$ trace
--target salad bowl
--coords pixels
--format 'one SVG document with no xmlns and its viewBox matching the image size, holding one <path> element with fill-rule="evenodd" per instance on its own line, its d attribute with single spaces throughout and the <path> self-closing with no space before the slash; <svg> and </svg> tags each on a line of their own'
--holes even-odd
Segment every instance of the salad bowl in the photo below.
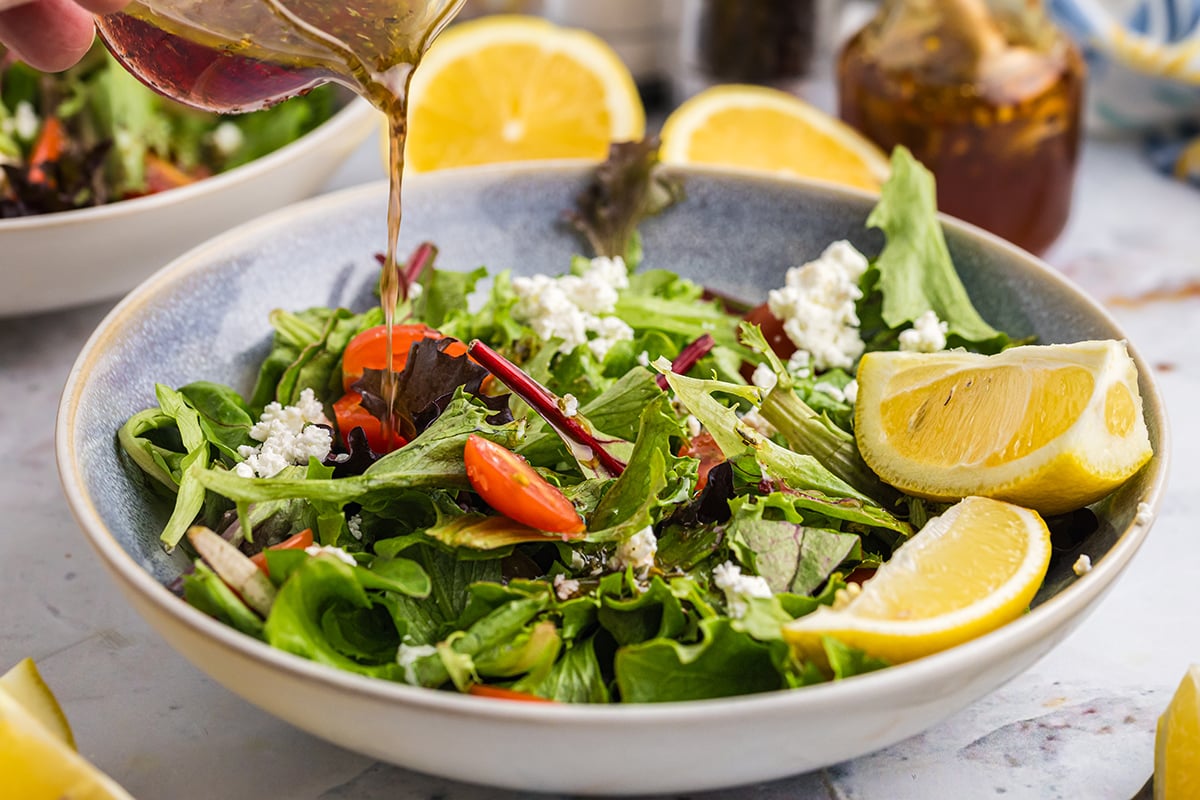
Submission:
<svg viewBox="0 0 1200 800">
<path fill-rule="evenodd" d="M 146 483 L 121 454 L 115 433 L 129 415 L 154 404 L 154 385 L 213 379 L 246 390 L 269 346 L 271 309 L 332 305 L 367 308 L 379 269 L 372 255 L 383 248 L 384 187 L 375 185 L 318 198 L 249 223 L 190 252 L 150 278 L 114 309 L 90 339 L 69 376 L 59 413 L 56 448 L 65 493 L 85 535 L 127 599 L 169 643 L 213 678 L 255 705 L 315 735 L 381 760 L 455 779 L 519 789 L 590 794 L 630 794 L 714 789 L 810 771 L 882 748 L 928 728 L 1000 686 L 1043 656 L 1081 622 L 1128 565 L 1149 531 L 1163 491 L 1168 458 L 1165 415 L 1150 370 L 1132 346 L 1155 457 L 1138 475 L 1093 508 L 1099 524 L 1087 537 L 1060 550 L 1029 614 L 988 635 L 936 655 L 838 682 L 720 700 L 615 706 L 516 703 L 430 690 L 344 673 L 271 648 L 189 607 L 166 587 L 188 564 L 182 552 L 167 555 L 157 539 L 170 508 L 151 497 Z M 853 191 L 772 178 L 690 168 L 682 173 L 688 198 L 642 227 L 647 266 L 667 267 L 725 294 L 756 301 L 782 282 L 785 268 L 812 258 L 835 240 L 848 239 L 869 255 L 879 251 L 881 238 L 863 226 L 875 198 Z M 439 268 L 559 273 L 581 246 L 559 220 L 589 178 L 589 168 L 578 163 L 473 169 L 416 176 L 407 185 L 402 252 L 427 239 L 440 245 Z M 1036 335 L 1044 343 L 1125 337 L 1103 309 L 1039 260 L 973 227 L 943 217 L 948 242 L 963 282 L 985 319 L 1019 337 Z M 1081 553 L 1090 556 L 1095 568 L 1080 578 L 1071 567 Z"/>
<path fill-rule="evenodd" d="M 75 306 L 118 296 L 138 284 L 168 261 L 192 247 L 245 220 L 314 195 L 361 142 L 378 128 L 377 111 L 364 101 L 346 96 L 346 103 L 326 122 L 282 148 L 241 166 L 191 184 L 155 194 L 95 207 L 0 220 L 0 272 L 5 280 L 0 296 L 0 317 L 21 315 Z"/>
</svg>

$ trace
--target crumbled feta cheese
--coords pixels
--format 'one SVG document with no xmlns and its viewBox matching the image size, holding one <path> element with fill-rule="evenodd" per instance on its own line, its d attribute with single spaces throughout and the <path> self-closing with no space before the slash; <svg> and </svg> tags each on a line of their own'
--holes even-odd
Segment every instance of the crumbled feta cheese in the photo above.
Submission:
<svg viewBox="0 0 1200 800">
<path fill-rule="evenodd" d="M 31 142 L 37 135 L 41 125 L 41 121 L 32 104 L 25 99 L 16 104 L 13 117 L 13 132 L 21 141 Z"/>
<path fill-rule="evenodd" d="M 856 304 L 863 295 L 858 283 L 868 268 L 867 259 L 845 240 L 830 245 L 817 260 L 787 270 L 784 287 L 771 291 L 768 296 L 768 305 L 773 315 L 782 321 L 784 331 L 796 347 L 811 354 L 813 367 L 820 370 L 836 367 L 850 368 L 865 348 L 860 336 Z"/>
<path fill-rule="evenodd" d="M 778 381 L 776 374 L 769 364 L 764 362 L 757 365 L 752 376 L 752 381 L 753 385 L 766 391 L 774 389 Z"/>
<path fill-rule="evenodd" d="M 571 566 L 574 571 L 578 572 L 584 570 L 587 565 L 587 561 L 582 553 L 577 550 L 571 550 Z"/>
<path fill-rule="evenodd" d="M 628 274 L 623 259 L 595 258 L 582 275 L 565 275 L 557 278 L 541 275 L 513 278 L 512 285 L 518 301 L 513 311 L 515 317 L 529 325 L 544 340 L 561 339 L 560 352 L 567 353 L 584 344 L 588 345 L 597 358 L 603 359 L 616 342 L 632 340 L 634 331 L 623 321 L 613 315 L 620 290 L 628 287 Z"/>
<path fill-rule="evenodd" d="M 858 387 L 857 380 L 851 380 L 842 390 L 845 402 L 851 405 L 856 404 L 857 400 Z"/>
<path fill-rule="evenodd" d="M 397 650 L 396 662 L 404 671 L 405 682 L 411 685 L 417 685 L 418 681 L 415 671 L 416 662 L 423 658 L 434 655 L 438 652 L 434 645 L 412 645 L 402 642 Z"/>
<path fill-rule="evenodd" d="M 700 435 L 702 431 L 702 424 L 698 418 L 691 414 L 688 414 L 685 419 L 686 427 L 690 438 L 694 439 Z"/>
<path fill-rule="evenodd" d="M 811 366 L 812 358 L 811 353 L 805 350 L 797 350 L 788 360 L 787 367 L 788 372 L 798 378 L 808 378 L 811 374 Z"/>
<path fill-rule="evenodd" d="M 227 121 L 219 124 L 211 133 L 211 141 L 214 148 L 223 156 L 230 156 L 242 147 L 244 140 L 243 132 L 235 123 Z"/>
<path fill-rule="evenodd" d="M 846 399 L 844 391 L 828 381 L 819 381 L 813 387 L 813 391 L 825 394 L 838 402 L 845 402 Z"/>
<path fill-rule="evenodd" d="M 348 565 L 353 566 L 357 566 L 357 561 L 350 553 L 339 547 L 315 545 L 311 545 L 305 548 L 305 552 L 309 555 L 314 557 L 324 555 L 330 556 Z"/>
<path fill-rule="evenodd" d="M 358 514 L 354 514 L 347 519 L 347 529 L 350 535 L 355 539 L 361 541 L 363 536 L 362 529 L 362 517 Z"/>
<path fill-rule="evenodd" d="M 749 607 L 747 602 L 748 598 L 770 598 L 773 594 L 766 580 L 759 576 L 743 575 L 740 565 L 727 561 L 713 569 L 713 577 L 716 587 L 724 591 L 729 615 L 735 619 L 744 617 Z"/>
<path fill-rule="evenodd" d="M 619 545 L 610 563 L 611 568 L 618 570 L 623 570 L 628 567 L 632 567 L 636 573 L 644 574 L 654 566 L 654 560 L 657 550 L 657 540 L 651 527 L 647 526 Z"/>
<path fill-rule="evenodd" d="M 237 451 L 244 461 L 236 465 L 235 472 L 242 477 L 272 478 L 289 465 L 306 465 L 311 457 L 324 460 L 332 449 L 332 437 L 328 429 L 320 426 L 329 424 L 322 407 L 311 389 L 304 389 L 296 406 L 284 406 L 274 401 L 264 409 L 261 419 L 249 431 L 250 438 L 261 443 L 257 446 L 242 445 Z"/>
<path fill-rule="evenodd" d="M 579 401 L 573 394 L 567 393 L 559 401 L 559 405 L 560 409 L 567 418 L 571 418 L 578 415 L 579 407 Z"/>
<path fill-rule="evenodd" d="M 758 408 L 753 408 L 741 417 L 741 421 L 758 433 L 765 437 L 769 438 L 775 435 L 778 431 L 771 423 L 762 416 Z"/>
<path fill-rule="evenodd" d="M 913 322 L 912 328 L 902 331 L 899 336 L 899 349 L 903 351 L 929 353 L 938 352 L 946 348 L 949 325 L 945 321 L 940 321 L 934 311 L 929 310 L 917 317 Z"/>
<path fill-rule="evenodd" d="M 1090 558 L 1087 554 L 1081 554 L 1074 563 L 1072 568 L 1075 574 L 1081 577 L 1092 570 L 1092 562 Z"/>
<path fill-rule="evenodd" d="M 1135 520 L 1135 524 L 1143 527 L 1149 525 L 1153 519 L 1153 510 L 1149 503 L 1141 502 L 1138 505 Z"/>
<path fill-rule="evenodd" d="M 637 355 L 637 362 L 641 367 L 649 368 L 651 363 L 648 351 L 644 350 Z"/>
<path fill-rule="evenodd" d="M 578 580 L 568 578 L 561 574 L 556 574 L 553 583 L 555 589 L 556 595 L 560 601 L 565 601 L 579 592 L 580 588 L 580 584 Z"/>
</svg>

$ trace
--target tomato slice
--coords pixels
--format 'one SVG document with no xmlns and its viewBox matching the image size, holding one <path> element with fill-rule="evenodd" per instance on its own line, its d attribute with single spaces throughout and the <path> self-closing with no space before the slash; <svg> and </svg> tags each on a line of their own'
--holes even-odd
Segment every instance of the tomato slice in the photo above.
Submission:
<svg viewBox="0 0 1200 800">
<path fill-rule="evenodd" d="M 311 529 L 306 529 L 281 542 L 268 548 L 270 550 L 297 549 L 304 549 L 312 545 L 314 541 Z M 261 551 L 251 557 L 251 561 L 263 572 L 269 576 L 269 570 L 267 565 L 265 551 Z"/>
<path fill-rule="evenodd" d="M 66 147 L 67 137 L 63 124 L 57 117 L 47 117 L 44 121 L 30 154 L 28 178 L 31 183 L 38 184 L 46 184 L 51 181 L 46 171 L 46 167 L 52 163 L 58 161 Z"/>
<path fill-rule="evenodd" d="M 344 350 L 342 368 L 344 390 L 349 391 L 351 386 L 362 376 L 364 369 L 382 370 L 386 368 L 387 360 L 386 352 L 387 340 L 386 326 L 377 326 L 361 333 L 354 337 Z M 423 324 L 393 325 L 392 336 L 393 349 L 392 370 L 398 373 L 404 369 L 411 347 L 422 339 L 440 340 L 446 338 L 443 334 Z M 466 354 L 467 346 L 455 340 L 445 351 L 448 355 L 457 356 Z"/>
<path fill-rule="evenodd" d="M 677 454 L 681 457 L 695 458 L 700 460 L 696 489 L 696 493 L 701 492 L 706 486 L 709 472 L 716 466 L 726 461 L 726 457 L 710 433 L 703 430 L 699 435 L 684 443 Z"/>
<path fill-rule="evenodd" d="M 528 693 L 505 688 L 473 683 L 468 689 L 468 693 L 475 696 L 523 702 L 551 703 L 555 701 Z"/>
<path fill-rule="evenodd" d="M 333 404 L 337 427 L 345 446 L 349 449 L 349 434 L 356 428 L 362 428 L 372 451 L 378 454 L 384 454 L 400 448 L 407 444 L 407 440 L 393 429 L 391 433 L 391 442 L 386 442 L 384 438 L 382 422 L 362 406 L 362 395 L 351 390 Z"/>
<path fill-rule="evenodd" d="M 540 530 L 555 533 L 576 534 L 584 532 L 585 525 L 572 504 L 561 491 L 546 481 L 524 460 L 505 448 L 486 439 L 472 434 L 468 438 L 464 453 L 467 476 L 475 491 L 495 510 L 513 520 Z"/>
</svg>

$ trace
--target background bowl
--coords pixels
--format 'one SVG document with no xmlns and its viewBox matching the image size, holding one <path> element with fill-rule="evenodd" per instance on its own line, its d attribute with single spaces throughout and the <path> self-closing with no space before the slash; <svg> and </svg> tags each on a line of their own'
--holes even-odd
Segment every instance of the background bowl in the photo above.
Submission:
<svg viewBox="0 0 1200 800">
<path fill-rule="evenodd" d="M 4 287 L 0 294 L 0 316 L 11 316 L 79 305 L 113 297 L 129 290 L 179 254 L 244 221 L 308 197 L 317 192 L 365 137 L 378 130 L 378 113 L 367 102 L 352 98 L 330 119 L 297 140 L 261 158 L 196 183 L 157 194 L 86 209 L 0 220 L 0 272 Z"/>
<path fill-rule="evenodd" d="M 340 672 L 270 648 L 198 612 L 162 587 L 184 566 L 183 554 L 165 555 L 156 538 L 170 509 L 151 499 L 141 476 L 119 453 L 114 433 L 130 414 L 154 404 L 153 386 L 209 378 L 247 390 L 270 341 L 269 310 L 336 304 L 366 307 L 378 272 L 372 253 L 382 249 L 385 191 L 377 185 L 319 198 L 244 226 L 187 254 L 134 291 L 109 315 L 89 341 L 68 379 L 58 420 L 57 451 L 65 492 L 85 534 L 131 604 L 178 650 L 222 684 L 265 710 L 330 741 L 396 764 L 461 780 L 523 789 L 584 793 L 642 793 L 710 789 L 805 772 L 885 747 L 944 719 L 1027 668 L 1078 624 L 1125 568 L 1147 534 L 1166 476 L 1165 417 L 1151 371 L 1135 352 L 1155 458 L 1139 475 L 1095 508 L 1101 526 L 1076 548 L 1058 553 L 1031 613 L 990 635 L 925 659 L 833 684 L 731 699 L 658 705 L 600 707 L 507 703 L 399 685 Z M 756 300 L 781 282 L 785 268 L 816 256 L 831 241 L 846 237 L 871 254 L 882 240 L 862 227 L 874 200 L 855 192 L 775 179 L 688 169 L 686 203 L 643 226 L 648 266 L 669 267 L 725 292 Z M 481 168 L 416 176 L 407 185 L 403 252 L 425 238 L 439 243 L 441 268 L 562 272 L 578 242 L 556 222 L 588 178 L 580 165 Z M 1019 337 L 1036 333 L 1045 343 L 1125 337 L 1103 310 L 1038 260 L 974 228 L 946 219 L 949 243 L 964 281 L 987 319 Z M 1096 568 L 1081 579 L 1070 568 L 1081 551 L 1091 556 Z"/>
<path fill-rule="evenodd" d="M 1088 99 L 1090 129 L 1111 133 L 1130 133 L 1200 118 L 1200 0 L 1049 0 L 1047 4 L 1056 20 L 1081 44 L 1089 66 Z"/>
</svg>

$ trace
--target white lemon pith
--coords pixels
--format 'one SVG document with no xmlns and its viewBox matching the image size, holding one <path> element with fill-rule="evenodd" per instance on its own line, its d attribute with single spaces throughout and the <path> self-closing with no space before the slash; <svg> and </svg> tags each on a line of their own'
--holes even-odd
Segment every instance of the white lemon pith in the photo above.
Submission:
<svg viewBox="0 0 1200 800">
<path fill-rule="evenodd" d="M 559 27 L 536 17 L 492 16 L 453 26 L 426 53 L 412 80 L 406 160 L 412 171 L 423 171 L 498 162 L 558 158 L 605 158 L 611 142 L 641 139 L 645 133 L 645 114 L 632 74 L 608 44 L 587 31 Z"/>
<path fill-rule="evenodd" d="M 133 800 L 122 788 L 75 752 L 72 734 L 59 705 L 30 660 L 26 659 L 0 678 L 0 797 L 27 800 Z"/>
<path fill-rule="evenodd" d="M 970 496 L 930 522 L 893 554 L 850 602 L 836 607 L 823 607 L 784 626 L 784 636 L 804 658 L 824 661 L 822 640 L 826 635 L 892 663 L 908 661 L 969 641 L 1014 620 L 1024 612 L 1043 581 L 1051 555 L 1050 534 L 1038 513 L 991 499 Z"/>
<path fill-rule="evenodd" d="M 885 154 L 849 126 L 787 93 L 757 86 L 727 85 L 706 90 L 682 104 L 663 125 L 661 157 L 665 164 L 706 164 L 812 178 L 877 191 L 889 174 L 889 163 Z"/>
<path fill-rule="evenodd" d="M 1134 363 L 1122 342 L 1108 340 L 1065 345 L 1015 347 L 990 357 L 959 351 L 931 353 L 886 352 L 868 353 L 859 364 L 855 427 L 856 440 L 866 463 L 891 485 L 918 496 L 947 502 L 971 495 L 990 496 L 1050 514 L 1072 511 L 1102 498 L 1138 471 L 1152 455 Z"/>
<path fill-rule="evenodd" d="M 1154 800 L 1180 800 L 1200 797 L 1200 665 L 1192 665 L 1157 724 L 1154 773 Z"/>
</svg>

